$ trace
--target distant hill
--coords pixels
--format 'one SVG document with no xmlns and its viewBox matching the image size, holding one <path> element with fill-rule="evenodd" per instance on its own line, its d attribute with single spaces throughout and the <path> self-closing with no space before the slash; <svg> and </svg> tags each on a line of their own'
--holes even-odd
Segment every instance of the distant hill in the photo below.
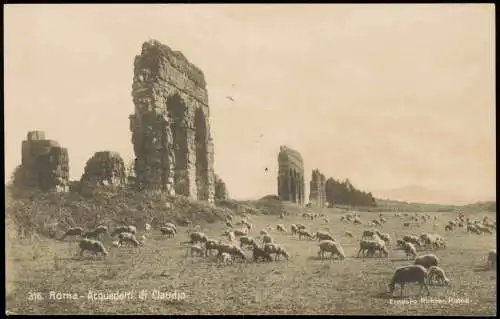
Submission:
<svg viewBox="0 0 500 319">
<path fill-rule="evenodd" d="M 417 185 L 410 185 L 404 187 L 387 190 L 380 190 L 372 191 L 372 194 L 376 197 L 381 199 L 417 203 L 433 204 L 456 205 L 464 205 L 476 202 L 480 199 L 474 198 L 468 198 L 467 196 L 459 195 L 431 189 Z"/>
</svg>

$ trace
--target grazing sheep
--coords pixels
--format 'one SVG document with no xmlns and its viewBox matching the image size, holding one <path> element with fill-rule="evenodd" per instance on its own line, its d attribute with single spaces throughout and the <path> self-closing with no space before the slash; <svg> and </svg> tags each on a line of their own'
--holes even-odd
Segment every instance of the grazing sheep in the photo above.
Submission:
<svg viewBox="0 0 500 319">
<path fill-rule="evenodd" d="M 373 221 L 372 219 L 372 224 L 378 226 L 382 225 L 381 224 L 381 222 L 379 220 L 375 219 Z"/>
<path fill-rule="evenodd" d="M 225 252 L 235 257 L 239 257 L 239 258 L 244 260 L 245 262 L 247 259 L 247 257 L 243 250 L 239 247 L 233 244 L 224 244 L 222 243 L 218 245 L 218 253 L 217 258 L 220 258 L 221 254 Z"/>
<path fill-rule="evenodd" d="M 453 231 L 453 226 L 449 224 L 448 223 L 445 227 L 445 231 Z"/>
<path fill-rule="evenodd" d="M 385 242 L 386 245 L 390 246 L 391 237 L 390 236 L 388 233 L 382 233 L 378 231 L 376 231 L 376 233 L 380 238 L 381 239 Z"/>
<path fill-rule="evenodd" d="M 443 269 L 437 266 L 431 266 L 428 270 L 428 282 L 431 283 L 434 281 L 440 284 L 449 285 L 450 281 L 445 274 L 445 273 Z"/>
<path fill-rule="evenodd" d="M 276 226 L 276 230 L 279 232 L 287 233 L 286 232 L 286 230 L 284 225 L 282 224 L 280 224 Z"/>
<path fill-rule="evenodd" d="M 404 284 L 411 283 L 415 282 L 420 284 L 421 288 L 419 292 L 419 296 L 425 286 L 425 288 L 429 297 L 430 293 L 426 281 L 428 274 L 427 270 L 423 266 L 417 265 L 407 265 L 409 266 L 404 266 L 397 269 L 396 270 L 391 281 L 389 285 L 389 293 L 392 295 L 395 289 L 395 285 L 398 284 L 401 286 L 401 297 L 403 296 Z"/>
<path fill-rule="evenodd" d="M 466 232 L 471 232 L 477 234 L 481 234 L 481 231 L 475 226 L 477 225 L 472 224 L 468 224 L 466 228 Z"/>
<path fill-rule="evenodd" d="M 264 245 L 268 243 L 273 243 L 274 240 L 273 239 L 270 235 L 264 235 L 262 238 L 262 242 Z"/>
<path fill-rule="evenodd" d="M 308 228 L 304 225 L 302 224 L 296 224 L 297 230 L 297 231 L 301 229 L 305 229 L 304 230 Z"/>
<path fill-rule="evenodd" d="M 98 253 L 102 253 L 105 256 L 109 255 L 108 254 L 107 250 L 101 242 L 96 240 L 86 239 L 82 239 L 79 243 L 80 252 L 80 256 L 84 256 L 83 255 L 85 251 L 89 251 L 95 254 L 96 256 Z"/>
<path fill-rule="evenodd" d="M 422 255 L 417 257 L 414 264 L 416 265 L 420 265 L 428 269 L 429 268 L 432 266 L 438 266 L 438 264 L 439 260 L 437 256 L 433 254 L 425 254 L 427 255 Z"/>
<path fill-rule="evenodd" d="M 307 238 L 312 239 L 315 237 L 306 230 L 304 229 L 299 229 L 298 233 L 299 237 L 299 239 L 302 239 L 302 237 L 306 237 Z"/>
<path fill-rule="evenodd" d="M 319 241 L 324 240 L 328 240 L 335 241 L 335 240 L 332 235 L 327 232 L 319 231 L 315 235 L 318 240 Z"/>
<path fill-rule="evenodd" d="M 353 235 L 351 232 L 347 231 L 345 231 L 345 236 L 347 237 L 351 237 L 352 239 Z"/>
<path fill-rule="evenodd" d="M 266 243 L 263 248 L 265 252 L 269 254 L 269 255 L 274 254 L 275 254 L 275 260 L 276 262 L 279 258 L 279 256 L 283 256 L 284 257 L 288 260 L 289 259 L 289 255 L 287 251 L 284 248 L 277 244 L 273 243 Z"/>
<path fill-rule="evenodd" d="M 115 229 L 111 235 L 112 236 L 114 236 L 118 234 L 123 233 L 125 232 L 130 233 L 135 235 L 137 231 L 136 227 L 131 225 L 127 226 L 119 226 Z"/>
<path fill-rule="evenodd" d="M 497 256 L 496 250 L 492 250 L 488 253 L 487 266 L 489 269 L 496 268 L 496 264 Z"/>
<path fill-rule="evenodd" d="M 253 247 L 253 246 L 255 243 L 255 242 L 253 238 L 248 236 L 244 236 L 240 237 L 240 248 L 243 248 L 244 245 L 250 246 Z"/>
<path fill-rule="evenodd" d="M 140 245 L 139 241 L 136 239 L 135 235 L 127 232 L 123 232 L 119 234 L 118 238 L 120 246 L 124 245 L 122 244 L 126 244 L 130 245 L 131 244 L 136 247 Z"/>
<path fill-rule="evenodd" d="M 417 254 L 415 246 L 412 243 L 404 241 L 403 247 L 402 247 L 408 259 L 411 255 L 414 258 L 416 258 Z"/>
<path fill-rule="evenodd" d="M 297 234 L 298 230 L 297 226 L 294 224 L 292 224 L 291 227 L 291 234 L 293 235 Z"/>
<path fill-rule="evenodd" d="M 63 234 L 63 235 L 60 239 L 60 240 L 64 240 L 67 236 L 82 236 L 84 233 L 84 229 L 81 227 L 74 227 L 69 229 Z"/>
<path fill-rule="evenodd" d="M 228 264 L 232 264 L 233 262 L 232 256 L 228 253 L 224 252 L 220 255 L 219 261 L 223 264 L 227 265 Z"/>
<path fill-rule="evenodd" d="M 246 229 L 236 229 L 238 230 L 234 230 L 233 233 L 236 236 L 244 236 L 248 235 L 248 230 Z"/>
<path fill-rule="evenodd" d="M 165 226 L 163 226 L 160 229 L 160 233 L 161 231 L 162 235 L 166 235 L 168 238 L 172 238 L 175 237 L 176 234 L 175 229 Z"/>
<path fill-rule="evenodd" d="M 255 244 L 254 243 L 253 250 L 253 259 L 256 263 L 260 259 L 262 259 L 264 261 L 268 261 L 268 262 L 272 261 L 272 259 L 271 255 L 264 250 L 265 249 L 259 247 Z"/>
<path fill-rule="evenodd" d="M 162 226 L 172 228 L 177 234 L 177 229 L 175 224 L 168 222 L 170 223 L 166 223 Z"/>
<path fill-rule="evenodd" d="M 383 254 L 384 256 L 388 256 L 388 252 L 383 241 L 382 242 L 375 240 L 361 240 L 360 243 L 360 248 L 357 255 L 358 258 L 361 252 L 363 255 L 363 257 L 368 256 L 373 256 L 375 252 L 379 252 L 379 254 Z"/>
<path fill-rule="evenodd" d="M 320 249 L 319 253 L 318 254 L 321 258 L 323 260 L 325 252 L 330 252 L 331 254 L 330 258 L 333 259 L 334 255 L 338 255 L 339 259 L 339 260 L 343 260 L 345 258 L 345 254 L 343 249 L 340 243 L 334 241 L 328 240 L 324 240 L 326 241 L 320 241 L 319 245 Z"/>
<path fill-rule="evenodd" d="M 204 233 L 200 232 L 194 232 L 190 234 L 191 241 L 190 242 L 191 244 L 195 244 L 199 242 L 204 243 L 206 243 L 208 240 L 207 236 Z"/>
<path fill-rule="evenodd" d="M 421 247 L 421 243 L 418 237 L 413 235 L 406 235 L 403 237 L 403 241 L 408 242 L 413 244 L 417 247 Z"/>
</svg>

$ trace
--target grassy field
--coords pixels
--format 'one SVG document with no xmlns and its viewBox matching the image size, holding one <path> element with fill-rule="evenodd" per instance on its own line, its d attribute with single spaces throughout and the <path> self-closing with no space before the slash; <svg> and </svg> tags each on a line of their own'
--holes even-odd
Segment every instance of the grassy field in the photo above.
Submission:
<svg viewBox="0 0 500 319">
<path fill-rule="evenodd" d="M 380 228 L 390 234 L 394 241 L 409 233 L 435 232 L 444 235 L 449 247 L 435 252 L 452 283 L 449 287 L 430 286 L 431 298 L 440 299 L 458 298 L 464 300 L 437 304 L 423 303 L 417 295 L 419 287 L 415 285 L 406 286 L 407 298 L 413 304 L 403 304 L 399 298 L 386 296 L 387 286 L 396 267 L 409 264 L 401 251 L 391 250 L 389 258 L 356 258 L 359 238 L 366 227 L 340 223 L 341 212 L 325 209 L 329 222 L 304 220 L 301 216 L 289 216 L 282 220 L 275 215 L 251 215 L 250 219 L 254 226 L 250 235 L 257 237 L 261 229 L 268 225 L 304 223 L 313 231 L 328 229 L 342 244 L 348 258 L 341 262 L 317 259 L 318 241 L 301 240 L 288 234 L 271 233 L 277 243 L 282 244 L 291 254 L 290 260 L 267 263 L 246 263 L 222 266 L 212 258 L 185 256 L 186 249 L 179 243 L 188 239 L 187 228 L 180 227 L 178 236 L 173 239 L 162 238 L 156 229 L 142 248 L 111 248 L 107 258 L 78 257 L 78 241 L 63 242 L 43 237 L 38 240 L 7 239 L 6 255 L 7 271 L 7 310 L 15 313 L 32 314 L 310 314 L 434 315 L 496 315 L 496 270 L 485 270 L 487 251 L 496 247 L 496 235 L 474 235 L 459 231 L 444 233 L 444 226 L 448 220 L 456 217 L 454 213 L 438 213 L 440 226 L 434 231 L 431 223 L 403 229 L 400 219 L 387 212 L 388 222 Z M 102 292 L 133 292 L 132 296 L 126 300 L 88 300 L 89 291 Z M 222 222 L 202 225 L 202 230 L 212 238 L 221 238 L 220 233 L 226 228 Z M 51 292 L 79 296 L 78 299 L 51 300 Z M 364 221 L 377 217 L 378 213 L 361 212 Z M 153 299 L 154 290 L 166 293 L 164 300 Z M 479 218 L 486 214 L 495 220 L 495 213 L 476 213 L 468 216 Z M 346 230 L 354 234 L 355 238 L 347 238 L 343 235 Z M 168 300 L 169 294 L 174 292 L 181 298 Z M 147 299 L 138 298 L 143 288 L 147 293 Z M 109 248 L 111 239 L 107 238 L 104 243 Z M 394 294 L 399 296 L 399 285 Z"/>
</svg>

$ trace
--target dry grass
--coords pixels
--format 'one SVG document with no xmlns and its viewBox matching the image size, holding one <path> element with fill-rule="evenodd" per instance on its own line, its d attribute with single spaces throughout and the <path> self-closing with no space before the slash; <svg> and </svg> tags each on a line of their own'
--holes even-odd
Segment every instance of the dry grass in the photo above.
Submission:
<svg viewBox="0 0 500 319">
<path fill-rule="evenodd" d="M 327 227 L 337 240 L 343 244 L 347 257 L 342 263 L 317 260 L 318 245 L 316 241 L 302 240 L 274 231 L 271 235 L 291 253 L 289 262 L 237 264 L 220 267 L 212 258 L 186 257 L 181 241 L 187 240 L 186 228 L 181 228 L 175 240 L 162 238 L 157 229 L 141 248 L 111 248 L 107 258 L 79 258 L 77 241 L 62 242 L 42 237 L 39 243 L 22 243 L 10 238 L 7 248 L 7 309 L 15 313 L 37 314 L 307 314 L 438 315 L 494 315 L 496 311 L 496 270 L 484 270 L 488 250 L 496 247 L 496 235 L 473 235 L 460 231 L 444 233 L 444 224 L 456 215 L 452 213 L 439 213 L 441 227 L 434 231 L 431 223 L 407 229 L 403 228 L 400 220 L 388 213 L 389 221 L 381 227 L 384 232 L 389 232 L 394 241 L 408 233 L 436 232 L 444 235 L 448 242 L 448 248 L 435 252 L 452 283 L 450 287 L 430 287 L 433 298 L 469 298 L 470 304 L 428 304 L 396 305 L 384 294 L 395 268 L 412 262 L 405 260 L 401 251 L 392 250 L 388 259 L 376 258 L 356 258 L 359 237 L 366 226 L 356 226 L 339 222 L 340 213 L 327 213 L 330 221 L 327 226 L 321 220 L 309 221 L 297 216 L 290 216 L 283 220 L 274 215 L 251 215 L 254 226 L 252 235 L 257 236 L 260 229 L 269 224 L 283 223 L 288 227 L 291 223 L 300 222 L 307 225 L 314 231 Z M 134 291 L 135 298 L 127 301 L 91 301 L 87 299 L 88 290 L 114 292 Z M 184 293 L 186 298 L 181 301 L 153 300 L 150 293 L 155 290 Z M 218 238 L 224 226 L 221 222 L 202 226 L 209 237 Z M 81 295 L 78 300 L 49 300 L 49 291 Z M 410 299 L 417 300 L 418 286 L 410 285 L 406 289 Z M 142 300 L 137 296 L 143 288 L 150 294 L 148 300 Z M 40 292 L 44 300 L 29 300 L 29 294 Z M 363 220 L 370 220 L 379 214 L 362 212 Z M 351 231 L 356 238 L 342 237 L 346 230 Z M 494 213 L 489 213 L 490 219 L 495 219 Z M 110 238 L 104 244 L 110 247 Z M 399 285 L 394 293 L 399 294 Z"/>
</svg>

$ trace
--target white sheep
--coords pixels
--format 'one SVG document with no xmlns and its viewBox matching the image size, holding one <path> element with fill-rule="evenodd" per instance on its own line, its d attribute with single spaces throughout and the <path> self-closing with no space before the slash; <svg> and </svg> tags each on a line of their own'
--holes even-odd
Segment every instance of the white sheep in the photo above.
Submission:
<svg viewBox="0 0 500 319">
<path fill-rule="evenodd" d="M 325 252 L 329 252 L 331 253 L 331 257 L 329 257 L 333 260 L 334 255 L 337 255 L 339 258 L 339 260 L 343 260 L 345 258 L 345 254 L 343 249 L 340 243 L 334 241 L 328 240 L 324 240 L 326 241 L 320 241 L 319 245 L 320 249 L 319 253 L 318 254 L 321 258 L 322 259 L 324 258 L 324 254 Z"/>
<path fill-rule="evenodd" d="M 238 257 L 244 260 L 245 261 L 247 261 L 247 257 L 243 250 L 239 247 L 233 244 L 229 244 L 221 243 L 218 246 L 218 253 L 217 258 L 220 258 L 223 252 L 224 253 L 225 252 L 233 256 Z"/>
<path fill-rule="evenodd" d="M 275 243 L 266 243 L 263 248 L 266 253 L 270 255 L 273 254 L 275 254 L 275 260 L 276 262 L 279 258 L 279 256 L 284 256 L 288 261 L 289 256 L 288 252 L 282 247 L 279 245 Z"/>
<path fill-rule="evenodd" d="M 382 233 L 378 231 L 376 231 L 376 233 L 380 238 L 381 239 L 384 241 L 387 246 L 390 246 L 391 238 L 389 234 L 387 233 Z"/>
<path fill-rule="evenodd" d="M 161 231 L 162 235 L 166 235 L 168 238 L 172 238 L 175 237 L 176 233 L 175 229 L 172 228 L 167 226 L 163 226 L 161 227 L 160 228 L 160 233 Z"/>
<path fill-rule="evenodd" d="M 131 225 L 128 226 L 119 226 L 115 229 L 111 235 L 112 236 L 114 236 L 121 233 L 128 233 L 136 235 L 137 229 L 135 226 Z"/>
<path fill-rule="evenodd" d="M 286 232 L 286 230 L 284 225 L 283 224 L 279 224 L 276 226 L 276 230 L 279 232 L 287 233 Z"/>
<path fill-rule="evenodd" d="M 426 281 L 428 274 L 427 270 L 423 266 L 417 265 L 407 265 L 409 266 L 404 266 L 397 269 L 396 270 L 391 281 L 389 285 L 389 293 L 392 295 L 395 289 L 395 284 L 400 284 L 401 288 L 401 298 L 403 295 L 404 285 L 407 283 L 411 283 L 416 282 L 420 284 L 421 288 L 419 292 L 419 296 L 425 286 L 425 288 L 429 297 L 430 293 Z"/>
<path fill-rule="evenodd" d="M 203 243 L 206 243 L 208 240 L 207 236 L 204 233 L 200 232 L 194 232 L 190 234 L 191 241 L 189 242 L 192 244 L 194 244 L 199 242 Z"/>
<path fill-rule="evenodd" d="M 433 254 L 425 254 L 427 255 L 422 255 L 417 257 L 414 264 L 416 265 L 420 265 L 428 269 L 429 268 L 432 266 L 438 266 L 439 260 L 437 256 Z"/>
<path fill-rule="evenodd" d="M 297 226 L 294 224 L 293 224 L 290 226 L 291 230 L 291 234 L 293 235 L 297 234 L 298 230 Z"/>
<path fill-rule="evenodd" d="M 299 229 L 298 231 L 299 239 L 302 239 L 302 237 L 306 237 L 310 239 L 312 239 L 315 237 L 306 230 L 304 229 Z"/>
<path fill-rule="evenodd" d="M 131 244 L 136 247 L 140 245 L 139 241 L 136 239 L 135 235 L 128 232 L 123 232 L 119 234 L 118 238 L 120 246 L 121 246 L 125 243 L 127 244 Z"/>
<path fill-rule="evenodd" d="M 431 266 L 428 270 L 428 279 L 429 283 L 433 282 L 434 281 L 441 284 L 449 285 L 450 281 L 445 274 L 444 270 L 441 268 L 437 266 Z"/>
<path fill-rule="evenodd" d="M 410 256 L 414 258 L 416 258 L 417 254 L 415 246 L 411 243 L 409 242 L 403 241 L 403 247 L 402 245 L 403 250 L 405 253 L 408 259 L 409 259 Z"/>
<path fill-rule="evenodd" d="M 93 252 L 95 254 L 101 253 L 105 256 L 109 255 L 108 254 L 107 250 L 101 242 L 97 240 L 86 239 L 82 239 L 79 244 L 80 252 L 80 256 L 83 256 L 84 252 L 87 251 Z"/>
<path fill-rule="evenodd" d="M 166 223 L 162 226 L 172 228 L 177 234 L 177 229 L 175 224 L 168 222 L 170 223 Z"/>
<path fill-rule="evenodd" d="M 219 260 L 220 262 L 226 265 L 228 264 L 232 264 L 233 262 L 232 256 L 228 253 L 224 252 L 220 255 Z"/>
<path fill-rule="evenodd" d="M 113 241 L 112 242 L 112 246 L 116 247 L 120 247 L 120 242 L 117 240 Z"/>
</svg>

